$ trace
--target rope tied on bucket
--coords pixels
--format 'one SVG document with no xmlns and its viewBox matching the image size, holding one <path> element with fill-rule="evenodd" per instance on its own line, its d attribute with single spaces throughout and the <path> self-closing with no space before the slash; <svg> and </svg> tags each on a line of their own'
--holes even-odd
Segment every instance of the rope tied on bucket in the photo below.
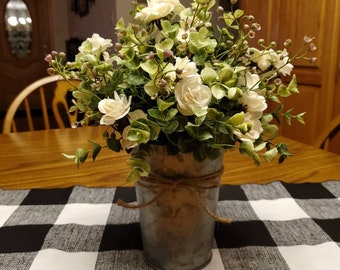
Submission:
<svg viewBox="0 0 340 270">
<path fill-rule="evenodd" d="M 136 204 L 130 204 L 120 199 L 116 202 L 120 206 L 131 209 L 138 209 L 146 207 L 154 203 L 160 199 L 166 192 L 170 192 L 172 190 L 178 190 L 181 188 L 185 188 L 190 190 L 195 197 L 198 206 L 200 206 L 206 213 L 217 221 L 223 223 L 231 223 L 231 220 L 228 218 L 224 218 L 219 216 L 210 210 L 205 204 L 203 200 L 200 195 L 201 191 L 204 190 L 220 187 L 220 183 L 216 179 L 223 173 L 223 168 L 216 172 L 209 174 L 201 176 L 193 177 L 180 177 L 171 179 L 156 175 L 150 174 L 146 177 L 142 177 L 137 183 L 141 186 L 150 189 L 160 189 L 155 196 L 150 200 L 144 203 Z"/>
</svg>

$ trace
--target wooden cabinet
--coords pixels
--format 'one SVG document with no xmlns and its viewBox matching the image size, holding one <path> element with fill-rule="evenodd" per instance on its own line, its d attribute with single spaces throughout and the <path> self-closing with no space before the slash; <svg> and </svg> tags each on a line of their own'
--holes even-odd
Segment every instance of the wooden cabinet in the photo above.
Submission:
<svg viewBox="0 0 340 270">
<path fill-rule="evenodd" d="M 282 135 L 310 144 L 314 142 L 320 132 L 335 115 L 340 113 L 340 85 L 339 80 L 340 66 L 340 44 L 339 40 L 340 32 L 340 0 L 239 0 L 239 4 L 241 8 L 246 10 L 246 13 L 254 15 L 256 20 L 261 24 L 262 28 L 261 34 L 256 38 L 263 38 L 267 41 L 276 40 L 279 46 L 288 38 L 292 39 L 293 43 L 291 47 L 292 53 L 297 52 L 303 43 L 302 40 L 305 35 L 315 38 L 314 42 L 318 49 L 314 54 L 318 59 L 315 63 L 310 64 L 306 61 L 300 60 L 293 61 L 295 68 L 293 73 L 297 74 L 300 94 L 289 97 L 284 103 L 286 109 L 290 108 L 294 108 L 294 112 L 306 111 L 305 115 L 306 125 L 304 126 L 297 123 L 291 126 L 282 125 Z M 337 143 L 331 147 L 340 153 L 340 143 Z"/>
<path fill-rule="evenodd" d="M 19 92 L 30 83 L 40 78 L 48 75 L 46 70 L 48 65 L 44 60 L 45 55 L 50 52 L 52 39 L 50 25 L 51 11 L 51 0 L 23 0 L 29 11 L 32 21 L 32 30 L 31 35 L 32 41 L 29 52 L 25 57 L 20 57 L 12 53 L 11 49 L 7 40 L 5 21 L 6 6 L 9 0 L 0 0 L 0 38 L 1 42 L 0 51 L 0 110 L 1 116 L 6 111 L 9 105 Z"/>
</svg>

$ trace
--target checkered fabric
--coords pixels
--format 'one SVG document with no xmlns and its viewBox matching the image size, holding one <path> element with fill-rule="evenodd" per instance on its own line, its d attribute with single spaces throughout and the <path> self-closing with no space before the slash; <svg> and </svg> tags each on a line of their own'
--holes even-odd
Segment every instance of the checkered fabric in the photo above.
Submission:
<svg viewBox="0 0 340 270">
<path fill-rule="evenodd" d="M 128 202 L 136 201 L 134 188 L 88 188 L 77 186 L 63 189 L 0 190 L 0 270 L 16 269 L 49 270 L 86 270 L 103 269 L 125 270 L 151 269 L 143 262 L 142 245 L 138 220 L 138 210 L 126 209 L 116 205 L 117 199 L 123 199 Z M 249 184 L 238 186 L 223 185 L 220 190 L 218 214 L 224 217 L 229 217 L 234 221 L 230 224 L 216 224 L 212 261 L 205 269 L 215 270 L 226 269 L 254 269 L 258 270 L 273 269 L 311 270 L 315 269 L 340 270 L 340 181 L 327 181 L 320 184 L 288 184 L 277 181 L 266 185 Z"/>
</svg>

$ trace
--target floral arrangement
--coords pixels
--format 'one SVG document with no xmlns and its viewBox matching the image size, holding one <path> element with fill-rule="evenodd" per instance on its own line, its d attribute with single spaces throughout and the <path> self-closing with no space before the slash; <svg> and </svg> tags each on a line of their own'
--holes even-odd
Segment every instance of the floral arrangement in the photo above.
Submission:
<svg viewBox="0 0 340 270">
<path fill-rule="evenodd" d="M 110 39 L 105 39 L 96 34 L 84 41 L 80 47 L 74 62 L 64 62 L 65 54 L 54 52 L 45 57 L 50 66 L 48 70 L 49 74 L 59 74 L 68 80 L 76 77 L 81 80 L 81 85 L 73 90 L 74 104 L 71 109 L 83 112 L 83 119 L 73 125 L 107 125 L 104 135 L 106 142 L 103 146 L 92 141 L 90 149 L 77 149 L 76 155 L 64 155 L 79 164 L 85 161 L 91 152 L 94 160 L 102 148 L 107 147 L 117 152 L 122 150 L 131 151 L 131 170 L 127 180 L 133 181 L 148 174 L 149 168 L 144 160 L 152 144 L 165 145 L 169 154 L 184 153 L 192 153 L 196 160 L 201 161 L 207 158 L 214 158 L 221 149 L 237 149 L 242 153 L 252 158 L 257 165 L 263 159 L 269 161 L 277 157 L 281 164 L 290 154 L 285 143 L 274 144 L 270 141 L 278 134 L 278 126 L 282 117 L 290 123 L 293 118 L 303 124 L 303 113 L 293 115 L 291 109 L 284 111 L 280 100 L 298 92 L 296 76 L 291 75 L 293 68 L 292 61 L 298 57 L 314 61 L 313 57 L 307 57 L 308 48 L 314 48 L 311 38 L 305 37 L 302 49 L 293 58 L 288 50 L 291 41 L 287 40 L 279 50 L 275 42 L 266 43 L 263 39 L 257 40 L 258 48 L 250 47 L 250 41 L 261 28 L 251 15 L 246 15 L 243 10 L 237 9 L 232 4 L 231 11 L 226 11 L 221 7 L 215 7 L 215 0 L 193 0 L 189 7 L 183 6 L 179 0 L 148 0 L 147 5 L 134 3 L 131 13 L 134 21 L 127 24 L 121 18 L 116 25 L 118 41 L 114 46 Z M 213 8 L 217 8 L 219 22 L 217 26 L 212 24 Z M 274 111 L 268 111 L 268 101 L 279 104 Z M 289 82 L 285 83 L 279 78 L 283 76 L 289 77 Z"/>
</svg>

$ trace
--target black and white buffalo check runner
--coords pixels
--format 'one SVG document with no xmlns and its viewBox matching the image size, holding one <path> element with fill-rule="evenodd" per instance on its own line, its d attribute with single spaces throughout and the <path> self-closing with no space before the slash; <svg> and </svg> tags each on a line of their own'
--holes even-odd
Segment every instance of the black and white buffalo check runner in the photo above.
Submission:
<svg viewBox="0 0 340 270">
<path fill-rule="evenodd" d="M 143 262 L 141 237 L 138 221 L 138 210 L 125 209 L 116 204 L 118 198 L 130 202 L 135 201 L 134 188 L 88 188 L 77 186 L 72 188 L 58 189 L 10 190 L 0 190 L 0 270 L 19 270 L 23 269 L 40 270 L 88 270 L 101 269 L 128 270 L 151 269 Z M 309 270 L 340 270 L 340 181 L 327 181 L 320 184 L 287 184 L 277 181 L 266 185 L 251 184 L 238 186 L 225 185 L 221 187 L 218 214 L 233 219 L 232 224 L 217 224 L 216 228 L 212 262 L 205 268 L 211 270 L 230 269 L 234 270 L 243 269 L 269 270 L 276 269 Z"/>
</svg>

